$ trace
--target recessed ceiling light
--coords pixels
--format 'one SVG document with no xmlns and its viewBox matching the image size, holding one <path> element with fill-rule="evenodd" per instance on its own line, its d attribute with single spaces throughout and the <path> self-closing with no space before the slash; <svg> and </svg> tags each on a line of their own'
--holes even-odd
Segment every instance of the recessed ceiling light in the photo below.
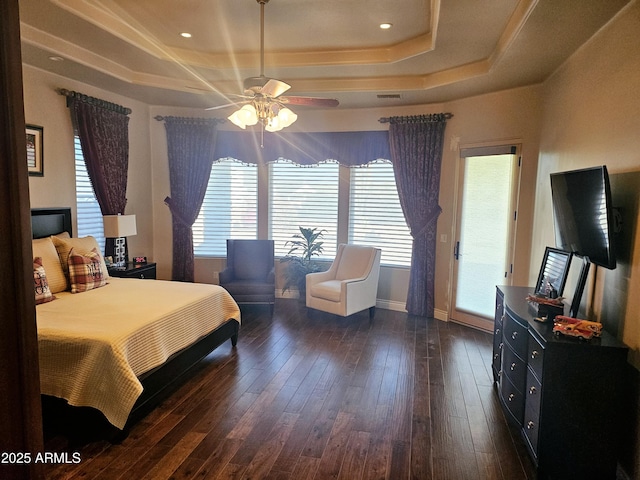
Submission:
<svg viewBox="0 0 640 480">
<path fill-rule="evenodd" d="M 50 55 L 49 60 L 56 62 L 61 62 L 65 59 L 59 56 L 51 56 Z"/>
<path fill-rule="evenodd" d="M 180 36 L 184 37 L 185 38 L 190 38 L 193 36 L 189 33 L 187 32 L 183 32 L 179 34 L 181 35 Z"/>
<path fill-rule="evenodd" d="M 392 26 L 392 24 L 390 23 L 381 23 L 380 26 L 380 28 L 386 30 L 386 29 L 390 29 Z"/>
</svg>

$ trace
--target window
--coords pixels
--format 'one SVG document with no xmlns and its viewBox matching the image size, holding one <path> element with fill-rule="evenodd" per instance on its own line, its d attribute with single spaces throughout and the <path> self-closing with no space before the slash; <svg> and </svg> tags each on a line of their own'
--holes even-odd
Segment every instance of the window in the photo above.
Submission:
<svg viewBox="0 0 640 480">
<path fill-rule="evenodd" d="M 226 239 L 230 238 L 239 239 L 253 239 L 257 237 L 257 166 L 243 164 L 235 160 L 227 158 L 213 164 L 207 189 L 199 215 L 193 227 L 194 254 L 202 256 L 226 256 Z"/>
<path fill-rule="evenodd" d="M 276 256 L 285 256 L 289 249 L 285 244 L 294 234 L 299 233 L 298 227 L 325 229 L 323 258 L 332 259 L 335 255 L 336 251 L 338 220 L 338 203 L 339 165 L 335 162 L 329 162 L 309 167 L 303 167 L 284 160 L 269 165 L 270 202 L 270 238 L 274 240 Z"/>
<path fill-rule="evenodd" d="M 412 238 L 401 208 L 398 196 L 392 164 L 386 160 L 379 160 L 364 167 L 350 169 L 349 233 L 349 242 L 353 243 L 378 247 L 382 249 L 381 263 L 404 266 L 411 266 Z"/>
<path fill-rule="evenodd" d="M 88 175 L 80 143 L 79 137 L 75 135 L 74 142 L 76 181 L 77 230 L 77 236 L 82 237 L 90 235 L 95 237 L 103 254 L 105 245 L 102 214 Z"/>
</svg>

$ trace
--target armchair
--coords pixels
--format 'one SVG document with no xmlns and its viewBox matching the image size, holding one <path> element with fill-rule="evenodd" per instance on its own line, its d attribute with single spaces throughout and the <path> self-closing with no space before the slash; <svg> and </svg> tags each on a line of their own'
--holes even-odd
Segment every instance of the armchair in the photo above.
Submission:
<svg viewBox="0 0 640 480">
<path fill-rule="evenodd" d="M 381 250 L 373 247 L 345 244 L 340 244 L 335 258 L 328 271 L 310 274 L 306 275 L 306 306 L 315 309 L 342 316 L 347 316 L 369 308 L 370 319 L 374 317 L 375 311 L 380 265 Z"/>
<path fill-rule="evenodd" d="M 275 301 L 275 283 L 274 244 L 273 240 L 253 240 L 227 239 L 227 264 L 225 269 L 219 273 L 219 284 L 228 291 L 237 303 L 265 303 L 270 305 L 271 314 L 273 312 Z"/>
</svg>

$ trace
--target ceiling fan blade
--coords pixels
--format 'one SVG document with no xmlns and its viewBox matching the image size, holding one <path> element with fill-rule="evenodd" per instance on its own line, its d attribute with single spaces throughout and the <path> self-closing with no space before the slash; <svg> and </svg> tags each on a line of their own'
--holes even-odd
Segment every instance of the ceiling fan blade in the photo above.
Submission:
<svg viewBox="0 0 640 480">
<path fill-rule="evenodd" d="M 286 83 L 276 79 L 269 79 L 265 85 L 262 88 L 260 93 L 263 95 L 272 97 L 273 98 L 277 97 L 291 88 L 291 86 Z"/>
<path fill-rule="evenodd" d="M 328 107 L 336 107 L 339 105 L 339 101 L 337 99 L 325 98 L 311 97 L 295 96 L 279 97 L 278 100 L 284 104 L 307 106 Z"/>
<path fill-rule="evenodd" d="M 215 110 L 226 108 L 232 106 L 243 105 L 249 103 L 253 100 L 245 100 L 247 101 L 235 102 L 234 102 L 222 105 L 211 107 L 205 109 L 206 111 Z"/>
</svg>

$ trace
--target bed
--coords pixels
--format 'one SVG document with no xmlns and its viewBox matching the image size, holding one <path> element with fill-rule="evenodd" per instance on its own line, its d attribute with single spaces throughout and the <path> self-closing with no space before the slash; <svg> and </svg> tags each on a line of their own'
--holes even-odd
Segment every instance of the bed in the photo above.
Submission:
<svg viewBox="0 0 640 480">
<path fill-rule="evenodd" d="M 68 405 L 98 410 L 111 425 L 121 431 L 154 406 L 176 380 L 204 357 L 227 340 L 236 346 L 240 322 L 240 309 L 225 289 L 215 285 L 123 278 L 103 278 L 104 260 L 92 253 L 95 240 L 90 237 L 78 240 L 72 236 L 70 208 L 32 209 L 32 222 L 34 257 L 41 259 L 34 267 L 41 389 L 44 398 L 63 399 Z M 76 265 L 90 270 L 95 267 L 100 274 L 89 282 L 77 278 Z M 39 277 L 36 272 L 44 272 L 49 292 L 44 300 L 39 297 Z M 50 242 L 55 248 L 55 253 L 62 269 L 62 279 L 52 252 Z M 99 278 L 101 283 L 96 286 L 95 278 Z"/>
</svg>

